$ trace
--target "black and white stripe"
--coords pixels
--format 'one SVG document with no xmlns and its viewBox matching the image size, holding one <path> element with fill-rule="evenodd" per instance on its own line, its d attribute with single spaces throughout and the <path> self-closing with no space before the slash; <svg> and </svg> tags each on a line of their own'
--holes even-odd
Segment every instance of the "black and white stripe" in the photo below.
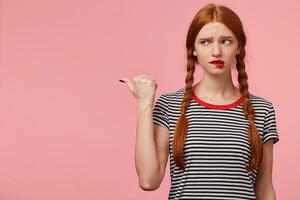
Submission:
<svg viewBox="0 0 300 200">
<path fill-rule="evenodd" d="M 170 136 L 169 151 L 170 164 L 171 186 L 169 193 L 169 200 L 182 199 L 208 199 L 237 200 L 256 199 L 254 188 L 257 173 L 257 169 L 247 173 L 245 167 L 250 161 L 250 146 L 248 138 L 248 132 L 249 122 L 245 118 L 242 108 L 242 103 L 230 108 L 222 109 L 213 109 L 200 104 L 192 96 L 186 115 L 189 121 L 188 132 L 184 149 L 186 169 L 184 172 L 176 166 L 173 159 L 172 148 L 173 137 L 175 126 L 180 114 L 180 106 L 183 98 L 184 88 L 177 89 L 177 91 L 163 94 L 158 98 L 154 105 L 153 112 L 153 120 L 154 124 L 160 125 L 169 129 Z M 255 111 L 255 123 L 264 144 L 270 139 L 275 143 L 279 141 L 276 125 L 275 112 L 271 102 L 261 97 L 251 94 L 250 99 Z"/>
</svg>

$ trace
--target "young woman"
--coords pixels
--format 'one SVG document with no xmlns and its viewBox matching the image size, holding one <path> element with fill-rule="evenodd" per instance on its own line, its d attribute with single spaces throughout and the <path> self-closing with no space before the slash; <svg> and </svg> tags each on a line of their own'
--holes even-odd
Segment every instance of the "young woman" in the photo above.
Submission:
<svg viewBox="0 0 300 200">
<path fill-rule="evenodd" d="M 123 79 L 138 101 L 138 117 L 135 162 L 141 188 L 145 190 L 153 190 L 158 189 L 164 177 L 167 162 L 170 155 L 170 166 L 171 186 L 168 199 L 204 199 L 239 200 L 243 199 L 272 200 L 276 199 L 272 181 L 273 144 L 280 140 L 276 128 L 275 111 L 271 102 L 248 91 L 247 75 L 245 69 L 245 54 L 246 37 L 239 17 L 227 7 L 208 4 L 199 11 L 191 22 L 187 35 L 186 43 L 187 53 L 187 73 L 185 81 L 186 85 L 176 91 L 162 94 L 154 104 L 155 92 L 158 85 L 156 80 L 147 75 L 136 76 L 131 80 Z M 201 66 L 203 70 L 203 78 L 193 86 L 194 79 L 193 74 L 197 66 Z M 231 72 L 232 68 L 238 71 L 238 88 L 233 84 Z"/>
</svg>

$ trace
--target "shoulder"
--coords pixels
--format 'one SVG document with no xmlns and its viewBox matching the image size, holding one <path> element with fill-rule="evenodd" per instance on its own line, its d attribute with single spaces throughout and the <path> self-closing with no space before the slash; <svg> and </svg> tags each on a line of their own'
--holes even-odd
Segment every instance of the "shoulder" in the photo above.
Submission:
<svg viewBox="0 0 300 200">
<path fill-rule="evenodd" d="M 251 93 L 250 96 L 250 98 L 253 108 L 258 111 L 262 111 L 266 113 L 270 112 L 269 111 L 274 109 L 272 101 L 265 97 L 264 97 L 254 94 Z"/>
<path fill-rule="evenodd" d="M 169 102 L 170 101 L 172 102 L 182 100 L 183 98 L 184 92 L 184 88 L 180 88 L 178 89 L 174 90 L 176 91 L 171 91 L 165 92 L 159 95 L 158 99 L 161 99 Z"/>
<path fill-rule="evenodd" d="M 175 111 L 180 109 L 184 94 L 184 88 L 180 88 L 173 91 L 168 91 L 163 93 L 159 95 L 155 104 L 163 106 Z"/>
</svg>

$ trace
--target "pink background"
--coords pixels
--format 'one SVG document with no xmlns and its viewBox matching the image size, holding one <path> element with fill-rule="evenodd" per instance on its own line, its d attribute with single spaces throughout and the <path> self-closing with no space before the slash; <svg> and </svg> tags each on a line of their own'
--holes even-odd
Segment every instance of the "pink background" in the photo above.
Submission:
<svg viewBox="0 0 300 200">
<path fill-rule="evenodd" d="M 188 26 L 196 12 L 203 6 L 212 1 L 175 1 L 134 1 L 88 0 L 84 1 L 72 0 L 25 0 L 2 0 L 0 16 L 0 111 L 0 200 L 52 200 L 121 199 L 126 200 L 149 199 L 167 199 L 170 183 L 169 162 L 163 183 L 157 191 L 147 192 L 140 189 L 134 163 L 134 153 L 136 130 L 136 101 L 126 86 L 118 81 L 121 78 L 131 78 L 136 75 L 145 73 L 154 76 L 159 82 L 156 97 L 165 92 L 174 91 L 183 86 L 186 73 L 185 40 Z M 246 57 L 246 68 L 249 78 L 250 91 L 271 101 L 275 107 L 280 140 L 274 147 L 273 181 L 278 199 L 300 199 L 298 189 L 300 176 L 299 165 L 299 105 L 300 96 L 296 88 L 300 86 L 299 52 L 300 38 L 299 18 L 300 2 L 295 0 L 283 1 L 268 0 L 264 1 L 253 0 L 245 1 L 213 1 L 229 7 L 238 13 L 243 23 L 247 38 Z M 199 67 L 194 79 L 200 80 L 201 76 Z"/>
</svg>

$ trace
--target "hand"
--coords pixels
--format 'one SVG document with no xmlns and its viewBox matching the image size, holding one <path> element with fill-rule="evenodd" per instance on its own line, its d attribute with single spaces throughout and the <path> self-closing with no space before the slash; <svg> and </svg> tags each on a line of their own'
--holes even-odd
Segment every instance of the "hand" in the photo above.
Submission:
<svg viewBox="0 0 300 200">
<path fill-rule="evenodd" d="M 146 75 L 142 74 L 144 75 L 139 75 L 134 77 L 131 80 L 124 78 L 119 81 L 126 83 L 131 92 L 137 100 L 141 103 L 149 103 L 149 102 L 153 103 L 155 95 L 155 92 L 158 86 L 157 80 L 148 75 Z"/>
</svg>

